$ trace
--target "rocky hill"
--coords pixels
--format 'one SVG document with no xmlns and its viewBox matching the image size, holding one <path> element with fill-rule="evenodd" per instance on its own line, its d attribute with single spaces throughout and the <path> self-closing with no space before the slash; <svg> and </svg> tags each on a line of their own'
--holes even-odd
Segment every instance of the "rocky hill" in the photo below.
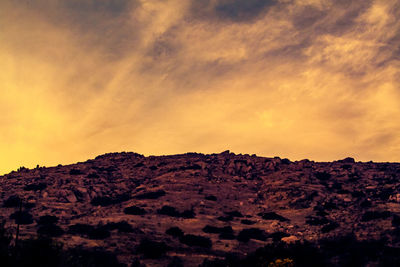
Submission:
<svg viewBox="0 0 400 267">
<path fill-rule="evenodd" d="M 20 224 L 19 234 L 22 239 L 37 236 L 49 236 L 69 247 L 78 247 L 90 249 L 101 248 L 116 254 L 119 261 L 129 266 L 197 266 L 201 264 L 205 266 L 226 266 L 230 256 L 240 261 L 250 256 L 252 252 L 279 244 L 287 248 L 294 245 L 315 244 L 315 249 L 337 242 L 336 248 L 347 239 L 363 248 L 367 242 L 378 242 L 382 249 L 373 257 L 365 259 L 362 264 L 369 262 L 381 263 L 386 260 L 388 250 L 397 252 L 400 244 L 400 163 L 355 162 L 352 158 L 331 162 L 315 162 L 307 160 L 293 162 L 287 159 L 239 155 L 227 151 L 222 153 L 208 155 L 193 153 L 179 155 L 146 157 L 135 153 L 112 153 L 99 156 L 94 159 L 72 165 L 30 169 L 23 168 L 0 177 L 1 216 L 6 222 L 6 227 L 15 234 L 16 225 Z M 289 253 L 281 256 L 302 263 L 301 259 Z M 273 255 L 263 264 L 273 263 L 279 256 Z M 335 264 L 333 253 L 331 263 Z"/>
</svg>

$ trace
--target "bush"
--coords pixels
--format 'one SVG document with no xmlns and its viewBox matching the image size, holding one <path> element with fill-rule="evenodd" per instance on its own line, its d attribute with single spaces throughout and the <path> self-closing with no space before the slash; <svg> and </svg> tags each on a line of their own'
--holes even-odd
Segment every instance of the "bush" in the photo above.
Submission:
<svg viewBox="0 0 400 267">
<path fill-rule="evenodd" d="M 146 210 L 142 208 L 135 206 L 132 206 L 125 208 L 124 211 L 125 214 L 134 215 L 144 215 L 146 214 Z"/>
<path fill-rule="evenodd" d="M 130 233 L 134 231 L 133 227 L 128 222 L 124 221 L 119 221 L 121 222 L 114 222 L 108 223 L 103 227 L 106 229 L 110 231 L 114 230 L 118 230 L 119 233 Z"/>
<path fill-rule="evenodd" d="M 231 216 L 219 216 L 217 219 L 224 222 L 228 222 L 233 220 L 234 218 Z"/>
<path fill-rule="evenodd" d="M 166 234 L 170 235 L 174 237 L 180 237 L 184 235 L 184 232 L 178 227 L 172 227 L 166 230 Z"/>
<path fill-rule="evenodd" d="M 226 212 L 224 213 L 228 216 L 239 218 L 245 217 L 238 211 L 232 211 L 228 212 Z"/>
<path fill-rule="evenodd" d="M 81 170 L 77 169 L 71 169 L 69 172 L 70 175 L 80 175 L 84 174 Z"/>
<path fill-rule="evenodd" d="M 167 266 L 168 267 L 183 267 L 184 265 L 183 266 L 183 262 L 180 258 L 176 256 L 174 256 L 171 261 Z"/>
<path fill-rule="evenodd" d="M 336 222 L 331 222 L 321 228 L 321 232 L 323 233 L 327 233 L 332 231 L 339 227 L 340 225 Z"/>
<path fill-rule="evenodd" d="M 211 201 L 217 201 L 217 197 L 213 195 L 208 195 L 210 196 L 206 196 L 205 199 Z"/>
<path fill-rule="evenodd" d="M 389 211 L 381 211 L 383 212 L 375 211 L 368 211 L 364 213 L 361 219 L 361 221 L 365 221 L 363 222 L 379 219 L 386 219 L 391 216 L 391 212 Z"/>
<path fill-rule="evenodd" d="M 3 202 L 3 206 L 7 208 L 15 207 L 19 207 L 21 205 L 22 201 L 22 200 L 19 196 L 15 195 L 13 195 L 8 198 L 8 199 Z"/>
<path fill-rule="evenodd" d="M 130 198 L 131 197 L 127 194 L 120 194 L 122 195 L 117 195 L 113 197 L 103 196 L 95 197 L 91 200 L 91 204 L 94 206 L 103 206 L 103 207 L 115 204 L 118 204 L 129 200 Z"/>
<path fill-rule="evenodd" d="M 157 199 L 161 197 L 166 195 L 166 192 L 163 190 L 156 190 L 158 191 L 149 192 L 141 193 L 143 194 L 139 194 L 134 198 L 141 199 Z"/>
<path fill-rule="evenodd" d="M 45 189 L 47 186 L 47 184 L 45 183 L 40 183 L 36 184 L 30 184 L 25 186 L 24 189 L 26 191 L 36 191 L 40 190 L 40 191 Z"/>
<path fill-rule="evenodd" d="M 257 222 L 246 219 L 243 219 L 242 221 L 241 219 L 241 224 L 250 225 L 252 225 L 256 223 Z"/>
<path fill-rule="evenodd" d="M 330 223 L 331 221 L 324 217 L 316 217 L 310 216 L 306 221 L 307 224 L 314 226 L 324 225 Z"/>
<path fill-rule="evenodd" d="M 89 234 L 90 232 L 94 230 L 94 226 L 91 225 L 78 223 L 78 224 L 73 225 L 69 226 L 69 228 L 68 233 L 73 234 L 79 235 L 83 235 L 85 236 Z"/>
<path fill-rule="evenodd" d="M 108 266 L 117 267 L 126 267 L 126 265 L 118 262 L 117 256 L 109 252 L 96 249 L 84 249 L 76 248 L 70 250 L 66 252 L 67 260 L 64 265 L 59 267 L 65 266 L 84 267 L 110 267 Z"/>
<path fill-rule="evenodd" d="M 142 254 L 146 258 L 157 259 L 162 257 L 169 249 L 169 248 L 164 242 L 160 242 L 152 241 L 148 239 L 143 239 L 145 240 L 142 240 L 137 248 L 137 251 Z"/>
<path fill-rule="evenodd" d="M 208 225 L 203 228 L 203 232 L 208 233 L 219 234 L 223 233 L 232 234 L 233 232 L 233 230 L 231 226 L 222 227 L 218 227 Z"/>
<path fill-rule="evenodd" d="M 254 239 L 264 241 L 267 239 L 266 234 L 263 230 L 256 228 L 252 228 L 248 229 L 243 229 L 239 234 L 237 238 L 238 241 L 243 242 L 247 242 L 251 239 Z"/>
<path fill-rule="evenodd" d="M 29 212 L 25 211 L 17 211 L 10 215 L 10 219 L 14 219 L 16 224 L 21 224 L 23 225 L 28 224 L 32 224 L 33 222 L 33 218 L 31 214 Z"/>
<path fill-rule="evenodd" d="M 195 216 L 195 214 L 193 210 L 185 210 L 184 212 L 180 212 L 173 207 L 166 205 L 157 211 L 159 213 L 157 214 L 165 215 L 173 217 L 179 217 L 188 219 L 189 218 L 194 218 Z"/>
<path fill-rule="evenodd" d="M 179 239 L 181 243 L 185 244 L 189 246 L 194 246 L 206 248 L 210 248 L 212 247 L 212 243 L 210 239 L 206 237 L 188 234 L 183 236 Z"/>
<path fill-rule="evenodd" d="M 37 231 L 38 234 L 43 235 L 49 237 L 58 237 L 63 235 L 64 234 L 64 230 L 58 226 L 53 224 L 40 225 Z"/>
<path fill-rule="evenodd" d="M 93 172 L 89 174 L 88 173 L 87 178 L 99 178 L 100 177 L 97 173 Z"/>
<path fill-rule="evenodd" d="M 99 239 L 104 239 L 110 237 L 110 233 L 107 227 L 108 226 L 101 226 L 101 225 L 96 227 L 91 225 L 78 223 L 78 224 L 73 225 L 69 226 L 69 230 L 67 231 L 71 234 L 74 234 L 86 237 L 90 239 L 101 240 Z"/>
<path fill-rule="evenodd" d="M 283 222 L 288 221 L 290 220 L 282 216 L 277 214 L 274 212 L 263 212 L 265 213 L 260 213 L 257 215 L 261 217 L 265 220 L 277 220 Z"/>
<path fill-rule="evenodd" d="M 330 174 L 326 172 L 316 172 L 315 175 L 316 178 L 322 181 L 325 181 L 330 179 L 331 178 L 331 174 Z"/>
<path fill-rule="evenodd" d="M 109 237 L 110 237 L 110 233 L 106 227 L 97 227 L 90 231 L 87 236 L 89 239 L 93 239 L 98 240 L 105 239 Z"/>
<path fill-rule="evenodd" d="M 224 232 L 219 234 L 219 239 L 224 240 L 232 240 L 236 239 L 236 236 L 232 233 L 234 232 L 230 233 L 226 233 Z"/>
<path fill-rule="evenodd" d="M 42 225 L 55 224 L 57 223 L 59 219 L 55 216 L 51 215 L 43 215 L 45 216 L 41 216 L 37 222 L 37 224 Z"/>
</svg>

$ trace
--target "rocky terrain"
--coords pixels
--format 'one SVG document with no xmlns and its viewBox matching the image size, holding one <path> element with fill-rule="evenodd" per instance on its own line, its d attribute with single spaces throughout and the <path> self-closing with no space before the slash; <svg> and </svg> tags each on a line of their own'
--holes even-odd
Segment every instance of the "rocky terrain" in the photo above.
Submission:
<svg viewBox="0 0 400 267">
<path fill-rule="evenodd" d="M 330 162 L 316 162 L 305 160 L 293 162 L 287 159 L 258 157 L 254 155 L 237 155 L 228 151 L 221 153 L 208 155 L 193 153 L 179 155 L 146 157 L 135 153 L 112 153 L 99 156 L 94 159 L 72 165 L 30 169 L 22 168 L 0 177 L 0 215 L 6 222 L 5 227 L 14 234 L 19 223 L 19 237 L 23 239 L 39 236 L 48 236 L 70 248 L 77 247 L 91 249 L 100 248 L 114 253 L 120 262 L 130 266 L 228 266 L 228 258 L 243 259 L 258 249 L 276 244 L 285 245 L 315 244 L 320 249 L 322 240 L 343 240 L 339 242 L 378 242 L 384 250 L 361 264 L 381 264 L 388 250 L 397 252 L 400 245 L 400 163 L 356 162 L 351 158 Z M 273 255 L 263 266 L 271 266 L 278 257 Z M 296 256 L 282 254 L 282 258 L 288 258 L 296 263 Z M 334 256 L 330 262 L 335 265 Z"/>
</svg>

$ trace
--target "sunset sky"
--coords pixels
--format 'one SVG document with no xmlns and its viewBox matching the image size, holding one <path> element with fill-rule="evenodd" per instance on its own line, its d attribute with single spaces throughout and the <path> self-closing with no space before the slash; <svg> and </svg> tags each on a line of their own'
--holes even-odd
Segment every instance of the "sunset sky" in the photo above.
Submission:
<svg viewBox="0 0 400 267">
<path fill-rule="evenodd" d="M 216 153 L 228 149 L 236 153 L 286 157 L 292 160 L 309 159 L 319 161 L 330 161 L 350 156 L 363 161 L 400 161 L 400 2 L 396 0 L 131 0 L 0 0 L 0 175 L 22 166 L 30 167 L 72 163 L 85 160 L 107 152 L 132 151 L 147 155 L 175 154 L 189 152 Z"/>
</svg>

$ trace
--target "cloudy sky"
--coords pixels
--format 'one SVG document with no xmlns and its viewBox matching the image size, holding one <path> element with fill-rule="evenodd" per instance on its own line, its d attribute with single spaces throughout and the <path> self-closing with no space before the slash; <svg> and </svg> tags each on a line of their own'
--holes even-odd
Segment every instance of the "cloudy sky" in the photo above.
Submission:
<svg viewBox="0 0 400 267">
<path fill-rule="evenodd" d="M 37 164 L 48 166 L 86 160 L 106 152 L 133 151 L 147 155 L 175 154 L 193 151 L 207 153 L 220 152 L 227 149 L 237 153 L 287 157 L 293 160 L 308 159 L 326 161 L 351 156 L 363 161 L 400 161 L 400 5 L 398 0 L 107 0 L 0 0 L 0 174 L 22 166 L 33 167 Z"/>
</svg>

